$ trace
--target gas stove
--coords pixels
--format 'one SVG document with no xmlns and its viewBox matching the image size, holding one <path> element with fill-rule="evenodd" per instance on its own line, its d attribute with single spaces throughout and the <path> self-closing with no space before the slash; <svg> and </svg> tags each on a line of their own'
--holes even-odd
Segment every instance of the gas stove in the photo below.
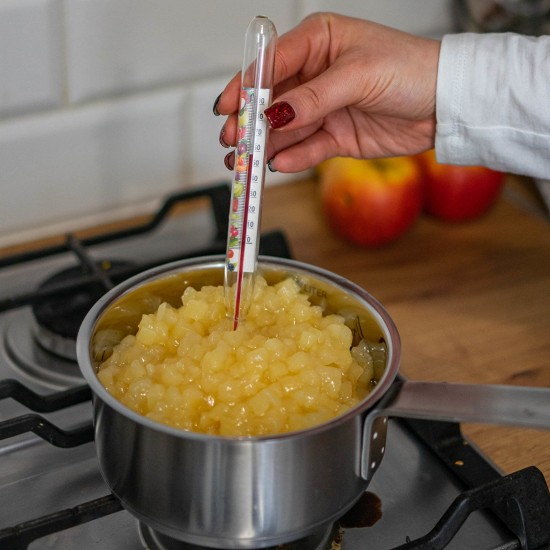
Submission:
<svg viewBox="0 0 550 550">
<path fill-rule="evenodd" d="M 95 456 L 91 409 L 91 393 L 80 374 L 75 358 L 74 339 L 86 311 L 109 288 L 128 277 L 156 265 L 184 258 L 224 253 L 230 197 L 229 185 L 222 183 L 168 197 L 148 223 L 81 239 L 69 234 L 64 243 L 0 259 L 0 502 L 0 549 L 125 549 L 175 550 L 191 548 L 188 544 L 163 538 L 126 512 L 102 479 Z M 284 546 L 290 549 L 373 550 L 410 549 L 498 550 L 550 548 L 550 496 L 543 476 L 535 466 L 504 476 L 462 435 L 459 424 L 445 422 L 390 420 L 385 457 L 371 484 L 356 506 L 330 528 Z M 291 258 L 292 254 L 282 231 L 262 234 L 260 254 Z"/>
</svg>

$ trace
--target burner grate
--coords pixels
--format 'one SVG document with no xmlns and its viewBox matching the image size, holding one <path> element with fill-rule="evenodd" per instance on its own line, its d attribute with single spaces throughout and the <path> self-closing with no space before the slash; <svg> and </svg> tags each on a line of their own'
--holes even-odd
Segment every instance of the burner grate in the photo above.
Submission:
<svg viewBox="0 0 550 550">
<path fill-rule="evenodd" d="M 27 305 L 37 305 L 48 299 L 65 296 L 70 292 L 81 291 L 93 284 L 102 284 L 106 291 L 112 287 L 114 280 L 122 280 L 159 264 L 174 260 L 183 259 L 186 255 L 179 255 L 173 258 L 168 258 L 163 262 L 144 263 L 132 266 L 121 266 L 112 269 L 108 275 L 89 256 L 86 249 L 90 247 L 152 232 L 164 222 L 177 205 L 203 197 L 210 199 L 215 227 L 215 235 L 210 249 L 204 252 L 211 254 L 221 253 L 225 251 L 227 232 L 227 224 L 230 201 L 230 191 L 228 185 L 224 183 L 208 187 L 186 191 L 169 196 L 149 222 L 134 227 L 117 231 L 106 232 L 90 238 L 78 239 L 75 235 L 69 234 L 64 244 L 52 246 L 0 258 L 0 268 L 19 265 L 36 260 L 67 253 L 71 253 L 76 257 L 84 272 L 73 278 L 49 285 L 45 288 L 41 288 L 0 299 L 0 312 L 6 311 Z M 188 256 L 196 256 L 196 252 Z"/>
<path fill-rule="evenodd" d="M 0 422 L 0 440 L 31 432 L 57 447 L 68 448 L 77 446 L 92 441 L 94 437 L 92 421 L 90 421 L 70 430 L 63 430 L 41 416 L 36 414 L 24 414 Z M 40 395 L 34 392 L 16 380 L 7 379 L 0 382 L 0 399 L 11 398 L 33 411 L 47 413 L 57 411 L 73 405 L 91 400 L 91 390 L 87 385 L 83 385 L 47 395 Z"/>
<path fill-rule="evenodd" d="M 496 550 L 533 550 L 550 542 L 550 496 L 542 473 L 536 467 L 529 467 L 465 492 L 458 496 L 438 522 L 432 531 L 425 536 L 388 550 L 443 550 L 458 532 L 471 513 L 479 510 L 503 505 L 511 509 L 517 518 L 515 534 L 519 538 Z M 82 504 L 72 508 L 60 511 L 4 529 L 0 530 L 0 547 L 16 550 L 26 550 L 30 543 L 47 535 L 62 531 L 122 510 L 122 506 L 117 498 L 111 494 Z M 345 532 L 343 527 L 338 525 L 333 529 L 334 537 L 328 543 L 327 548 L 332 548 L 345 542 Z M 353 516 L 353 508 L 346 516 Z M 353 524 L 345 528 L 353 528 Z"/>
<path fill-rule="evenodd" d="M 123 507 L 113 494 L 84 503 L 76 507 L 56 512 L 0 531 L 0 547 L 13 550 L 26 550 L 32 542 L 48 535 L 121 511 Z"/>
<path fill-rule="evenodd" d="M 505 523 L 518 539 L 506 545 L 506 550 L 526 550 L 539 548 L 550 541 L 550 497 L 543 474 L 536 467 L 529 467 L 476 488 L 466 491 L 457 497 L 430 533 L 416 540 L 407 542 L 393 550 L 441 550 L 445 548 L 473 512 L 484 509 L 499 510 L 499 516 L 505 518 Z"/>
<path fill-rule="evenodd" d="M 11 398 L 35 412 L 49 413 L 77 404 L 90 400 L 92 395 L 89 386 L 86 384 L 46 395 L 41 395 L 31 390 L 17 380 L 8 379 L 6 380 L 0 380 L 0 400 L 7 398 Z"/>
<path fill-rule="evenodd" d="M 492 466 L 479 455 L 476 451 L 464 438 L 459 424 L 452 422 L 436 422 L 411 419 L 404 421 L 414 433 L 416 433 L 467 487 L 476 487 L 483 483 L 487 486 L 494 482 L 497 491 L 491 509 L 518 538 L 527 540 L 521 548 L 537 548 L 541 545 L 550 541 L 550 495 L 543 476 L 539 470 L 533 467 L 522 470 L 523 475 L 510 479 L 509 485 L 500 488 L 501 477 Z M 471 498 L 475 506 L 483 507 L 474 493 Z M 509 503 L 512 499 L 517 505 Z M 538 478 L 542 477 L 542 483 Z"/>
<path fill-rule="evenodd" d="M 93 425 L 91 421 L 70 430 L 63 430 L 39 415 L 33 414 L 26 414 L 3 421 L 0 425 L 0 440 L 31 432 L 35 434 L 56 447 L 67 448 L 75 447 L 85 443 L 93 441 L 94 437 Z"/>
</svg>

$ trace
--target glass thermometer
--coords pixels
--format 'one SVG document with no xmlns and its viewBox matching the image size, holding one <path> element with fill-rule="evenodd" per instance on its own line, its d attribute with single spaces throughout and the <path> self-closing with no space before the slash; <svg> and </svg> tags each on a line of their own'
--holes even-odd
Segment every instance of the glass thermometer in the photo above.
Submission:
<svg viewBox="0 0 550 550">
<path fill-rule="evenodd" d="M 246 30 L 238 121 L 237 147 L 235 151 L 235 161 L 229 222 L 225 268 L 225 296 L 228 315 L 233 318 L 233 329 L 237 328 L 239 321 L 243 320 L 252 300 L 259 243 L 262 196 L 265 174 L 268 126 L 264 114 L 272 99 L 273 74 L 277 35 L 274 25 L 266 16 L 256 16 Z"/>
</svg>

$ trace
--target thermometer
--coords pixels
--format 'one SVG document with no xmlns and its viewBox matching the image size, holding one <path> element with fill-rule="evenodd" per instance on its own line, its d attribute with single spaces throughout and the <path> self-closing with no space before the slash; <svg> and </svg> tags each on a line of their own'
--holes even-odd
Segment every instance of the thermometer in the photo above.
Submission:
<svg viewBox="0 0 550 550">
<path fill-rule="evenodd" d="M 246 31 L 238 121 L 237 147 L 235 151 L 235 161 L 228 229 L 228 233 L 224 283 L 226 304 L 229 316 L 233 318 L 233 329 L 237 328 L 239 321 L 243 320 L 252 300 L 259 243 L 262 196 L 265 174 L 268 126 L 263 111 L 271 103 L 273 74 L 277 35 L 274 25 L 267 17 L 259 16 L 253 19 Z"/>
</svg>

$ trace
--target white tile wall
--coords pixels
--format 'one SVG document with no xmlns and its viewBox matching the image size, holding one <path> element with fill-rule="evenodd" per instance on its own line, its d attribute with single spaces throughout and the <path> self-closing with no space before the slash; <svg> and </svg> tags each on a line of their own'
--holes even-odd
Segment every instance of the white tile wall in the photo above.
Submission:
<svg viewBox="0 0 550 550">
<path fill-rule="evenodd" d="M 187 139 L 182 121 L 188 109 L 186 92 L 179 90 L 114 100 L 74 110 L 55 110 L 39 116 L 14 119 L 0 126 L 0 163 L 3 185 L 0 215 L 2 227 L 9 227 L 11 232 L 19 232 L 30 229 L 43 230 L 44 225 L 78 227 L 81 217 L 116 209 L 120 205 L 149 200 L 182 186 L 188 170 Z"/>
<path fill-rule="evenodd" d="M 188 2 L 176 0 L 67 0 L 66 16 L 69 90 L 71 100 L 78 102 L 149 87 L 190 81 L 219 74 L 241 64 L 243 37 L 249 17 L 242 18 L 244 10 L 250 8 L 250 2 L 219 2 L 212 1 Z M 289 28 L 295 21 L 294 4 L 292 0 L 279 0 L 274 8 L 266 1 L 256 2 L 256 9 L 272 12 L 282 30 Z"/>
<path fill-rule="evenodd" d="M 368 19 L 409 32 L 436 37 L 448 31 L 452 27 L 450 1 L 451 0 L 339 0 L 304 0 L 304 14 L 319 10 L 326 11 L 335 11 L 346 15 Z"/>
<path fill-rule="evenodd" d="M 188 2 L 180 0 L 0 0 L 0 246 L 72 229 L 145 209 L 173 190 L 231 178 L 222 161 L 226 153 L 217 140 L 224 119 L 212 115 L 212 104 L 230 76 L 240 69 L 245 28 L 252 16 L 260 13 L 271 17 L 282 34 L 311 11 L 330 10 L 369 18 L 414 32 L 437 35 L 449 28 L 448 0 L 254 0 Z M 267 184 L 289 180 L 289 176 L 268 173 Z"/>
<path fill-rule="evenodd" d="M 31 113 L 41 110 L 60 106 L 62 99 L 63 79 L 62 32 L 59 0 L 0 0 L 0 118 Z"/>
</svg>

